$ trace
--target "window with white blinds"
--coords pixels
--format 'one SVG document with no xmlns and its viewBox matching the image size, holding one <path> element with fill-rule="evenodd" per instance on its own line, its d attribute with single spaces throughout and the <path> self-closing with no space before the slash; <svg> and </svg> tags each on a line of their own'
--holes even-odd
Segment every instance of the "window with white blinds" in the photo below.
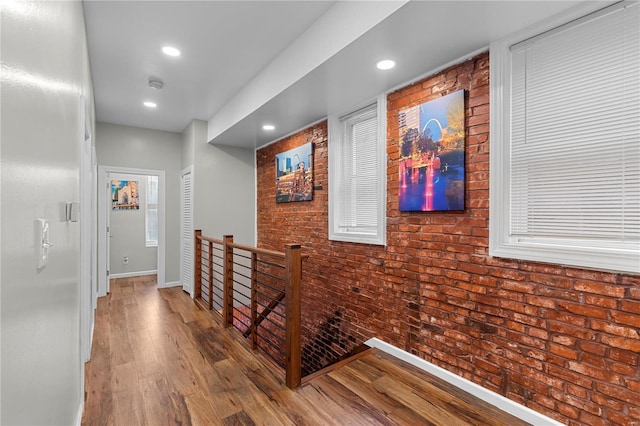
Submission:
<svg viewBox="0 0 640 426">
<path fill-rule="evenodd" d="M 384 132 L 381 132 L 385 115 L 380 113 L 380 105 L 377 103 L 363 109 L 339 118 L 329 117 L 329 177 L 330 183 L 329 238 L 335 240 L 385 245 L 386 176 L 385 163 L 386 157 Z"/>
<path fill-rule="evenodd" d="M 640 23 L 638 2 L 616 4 L 519 42 L 492 46 L 492 81 L 492 162 L 490 251 L 494 255 L 536 260 L 602 269 L 640 272 Z"/>
</svg>

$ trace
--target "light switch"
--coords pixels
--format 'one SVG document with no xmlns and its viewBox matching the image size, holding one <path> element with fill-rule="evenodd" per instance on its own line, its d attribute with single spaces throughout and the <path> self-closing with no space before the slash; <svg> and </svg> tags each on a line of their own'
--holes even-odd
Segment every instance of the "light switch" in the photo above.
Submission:
<svg viewBox="0 0 640 426">
<path fill-rule="evenodd" d="M 66 202 L 66 221 L 77 222 L 79 221 L 80 213 L 80 203 L 78 202 Z"/>
</svg>

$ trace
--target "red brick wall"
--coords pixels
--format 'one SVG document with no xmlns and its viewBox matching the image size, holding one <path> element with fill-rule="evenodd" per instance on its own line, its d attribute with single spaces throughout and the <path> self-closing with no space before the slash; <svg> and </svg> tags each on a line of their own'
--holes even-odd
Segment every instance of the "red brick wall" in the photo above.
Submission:
<svg viewBox="0 0 640 426">
<path fill-rule="evenodd" d="M 494 258 L 488 255 L 489 177 L 489 61 L 488 52 L 388 95 L 387 247 L 328 241 L 327 122 L 309 128 L 258 151 L 258 245 L 281 250 L 288 241 L 303 244 L 309 257 L 304 266 L 303 306 L 307 334 L 322 327 L 338 311 L 341 316 L 341 330 L 358 343 L 375 336 L 533 409 L 571 425 L 630 424 L 640 421 L 640 277 L 538 263 Z M 407 213 L 398 211 L 398 111 L 465 88 L 466 120 L 466 210 L 462 212 Z M 314 142 L 315 185 L 323 188 L 315 191 L 313 201 L 287 204 L 275 204 L 275 154 L 310 141 Z"/>
</svg>

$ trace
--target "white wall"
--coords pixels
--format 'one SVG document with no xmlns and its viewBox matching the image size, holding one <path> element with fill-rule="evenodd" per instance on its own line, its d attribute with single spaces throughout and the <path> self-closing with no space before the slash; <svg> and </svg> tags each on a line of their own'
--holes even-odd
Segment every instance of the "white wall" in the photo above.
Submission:
<svg viewBox="0 0 640 426">
<path fill-rule="evenodd" d="M 165 170 L 166 184 L 165 196 L 166 200 L 166 255 L 165 262 L 167 282 L 178 282 L 180 277 L 179 264 L 180 242 L 179 227 L 179 207 L 180 173 L 182 162 L 182 156 L 181 135 L 177 133 L 139 128 L 98 122 L 96 129 L 96 150 L 99 165 L 129 168 L 161 170 Z"/>
<path fill-rule="evenodd" d="M 63 202 L 79 200 L 80 149 L 84 136 L 84 123 L 80 115 L 83 94 L 89 105 L 89 122 L 93 122 L 93 99 L 83 14 L 81 2 L 20 2 L 2 2 L 1 17 L 1 129 L 0 218 L 1 370 L 0 423 L 5 425 L 36 424 L 75 424 L 81 411 L 83 378 L 79 331 L 80 327 L 80 223 L 63 221 Z M 48 266 L 36 271 L 34 220 L 39 217 L 49 219 L 51 247 Z"/>
<path fill-rule="evenodd" d="M 195 144 L 194 135 L 196 124 L 199 120 L 193 120 L 183 131 L 182 136 L 182 170 L 190 166 L 194 165 L 194 153 L 195 149 L 194 142 Z"/>
<path fill-rule="evenodd" d="M 139 210 L 110 210 L 110 264 L 109 269 L 111 277 L 118 274 L 132 274 L 138 272 L 145 272 L 157 270 L 157 247 L 146 247 L 146 213 L 147 191 L 147 176 L 141 175 L 110 173 L 109 180 L 116 180 L 137 181 L 139 191 Z M 123 262 L 124 257 L 128 258 L 128 264 Z"/>
<path fill-rule="evenodd" d="M 255 163 L 254 150 L 211 145 L 207 143 L 207 122 L 194 119 L 182 134 L 183 154 L 183 169 L 193 164 L 193 185 L 194 229 L 201 229 L 205 235 L 220 239 L 223 235 L 233 235 L 235 242 L 248 245 L 255 245 L 255 210 Z M 194 163 L 188 163 L 191 158 Z"/>
</svg>

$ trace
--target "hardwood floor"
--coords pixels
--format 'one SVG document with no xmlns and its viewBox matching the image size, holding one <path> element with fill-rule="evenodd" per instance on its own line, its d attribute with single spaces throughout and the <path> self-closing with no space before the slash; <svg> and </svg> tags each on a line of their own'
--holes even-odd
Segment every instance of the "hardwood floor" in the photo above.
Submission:
<svg viewBox="0 0 640 426">
<path fill-rule="evenodd" d="M 282 375 L 264 358 L 250 350 L 239 332 L 221 328 L 215 316 L 199 307 L 180 288 L 156 289 L 155 275 L 112 280 L 110 294 L 98 301 L 91 362 L 86 364 L 86 399 L 82 425 L 397 425 L 521 425 L 526 424 L 412 366 L 375 349 L 361 354 L 359 358 L 308 380 L 294 392 L 285 387 Z"/>
</svg>

